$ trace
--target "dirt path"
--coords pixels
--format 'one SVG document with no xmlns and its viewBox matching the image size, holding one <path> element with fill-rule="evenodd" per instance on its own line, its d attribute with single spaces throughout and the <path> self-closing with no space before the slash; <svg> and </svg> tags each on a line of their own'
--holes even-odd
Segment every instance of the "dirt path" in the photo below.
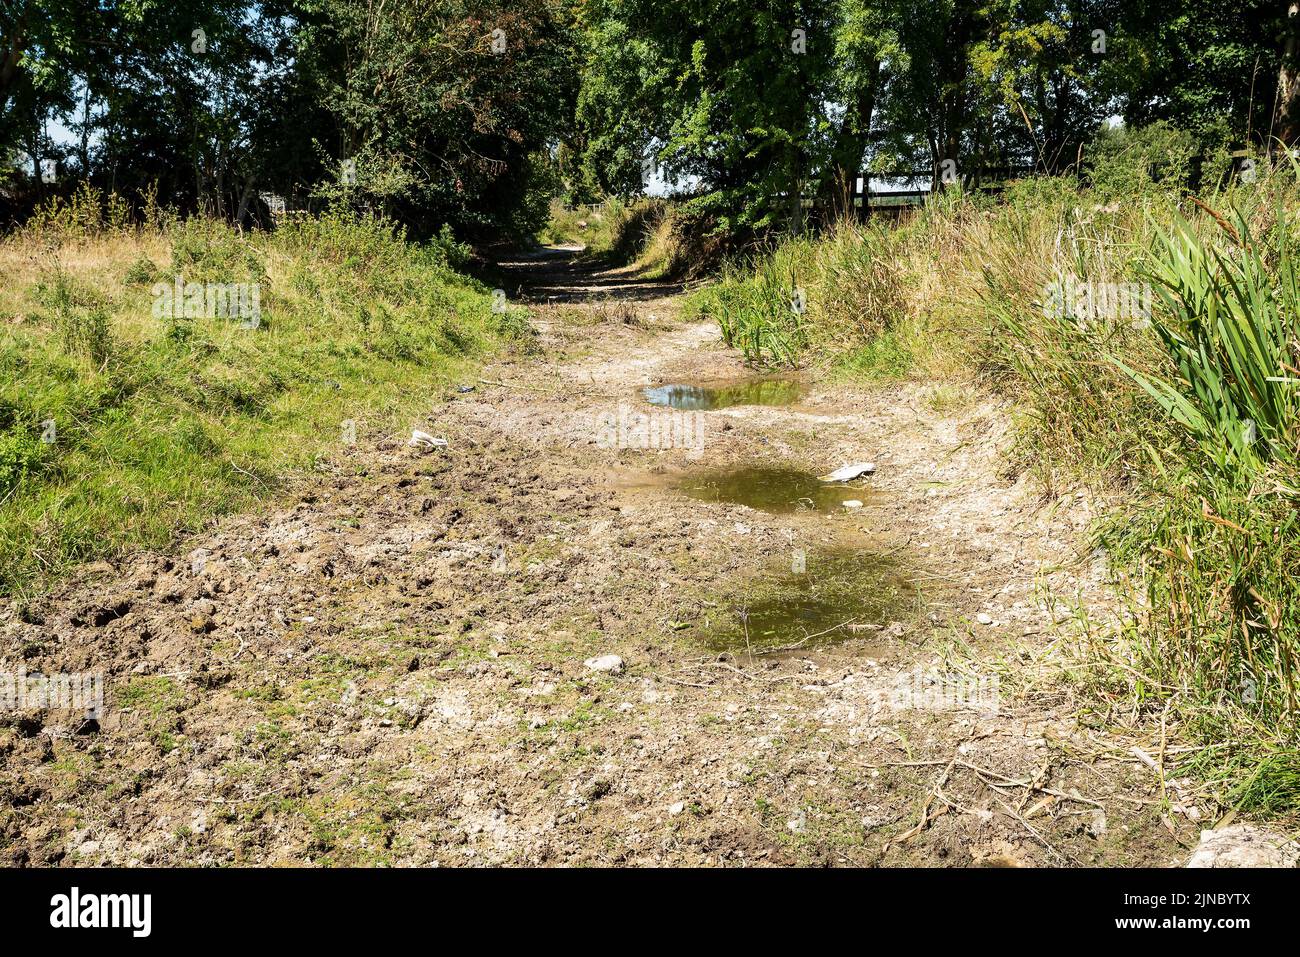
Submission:
<svg viewBox="0 0 1300 957">
<path fill-rule="evenodd" d="M 867 390 L 805 380 L 793 406 L 735 406 L 702 414 L 703 448 L 610 447 L 611 423 L 646 425 L 645 385 L 734 381 L 750 375 L 712 326 L 681 321 L 674 288 L 580 267 L 560 253 L 504 264 L 515 290 L 533 300 L 538 353 L 489 368 L 475 388 L 434 407 L 422 428 L 449 441 L 447 451 L 416 452 L 396 437 L 339 454 L 333 473 L 303 480 L 276 511 L 226 521 L 171 556 L 148 555 L 86 572 L 35 606 L 0 609 L 0 653 L 34 673 L 105 670 L 108 708 L 97 724 L 66 712 L 25 712 L 0 727 L 0 854 L 7 863 L 780 864 L 1168 864 L 1182 861 L 1199 825 L 1177 814 L 1164 825 L 1156 776 L 1116 742 L 1077 722 L 1065 696 L 1023 695 L 991 681 L 1001 667 L 1029 671 L 1071 613 L 1047 594 L 1105 608 L 1100 569 L 1078 551 L 1090 504 L 1073 496 L 1045 503 L 1028 483 L 1002 479 L 1005 414 L 988 400 L 918 384 Z M 860 460 L 878 465 L 873 477 L 824 501 L 825 510 L 706 500 L 711 489 L 753 492 L 730 468 L 824 472 Z M 619 656 L 622 671 L 593 671 L 587 659 Z"/>
</svg>

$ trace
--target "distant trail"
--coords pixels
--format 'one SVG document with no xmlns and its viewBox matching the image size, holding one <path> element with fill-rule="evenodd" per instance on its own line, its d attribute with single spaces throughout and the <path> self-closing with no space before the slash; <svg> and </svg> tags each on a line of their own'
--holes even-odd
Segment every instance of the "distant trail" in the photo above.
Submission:
<svg viewBox="0 0 1300 957">
<path fill-rule="evenodd" d="M 108 571 L 88 569 L 41 603 L 0 606 L 0 651 L 42 673 L 103 668 L 110 703 L 97 729 L 70 713 L 33 714 L 0 729 L 1 792 L 0 859 L 12 864 L 505 864 L 864 865 L 1168 864 L 1181 861 L 1199 826 L 1181 817 L 1159 823 L 1159 778 L 1121 742 L 1075 722 L 1068 688 L 1021 696 L 1008 681 L 996 705 L 949 700 L 960 675 L 992 675 L 1003 660 L 1025 684 L 1069 608 L 1040 601 L 1044 594 L 1080 601 L 1104 620 L 1109 593 L 1082 545 L 1090 504 L 1072 497 L 1043 507 L 1036 487 L 1003 478 L 1007 420 L 999 405 L 975 393 L 938 400 L 925 383 L 861 388 L 796 377 L 804 393 L 793 406 L 734 406 L 703 414 L 702 449 L 608 447 L 601 423 L 656 413 L 641 397 L 646 385 L 743 382 L 753 375 L 710 323 L 680 322 L 680 287 L 577 262 L 574 250 L 553 250 L 504 261 L 509 296 L 530 303 L 537 347 L 501 359 L 411 424 L 449 442 L 444 452 L 412 450 L 401 434 L 339 453 L 267 513 L 233 518 L 163 554 L 138 555 Z M 878 470 L 851 492 L 863 507 L 775 511 L 685 495 L 704 476 L 751 469 L 815 474 L 866 460 Z M 759 621 L 769 600 L 815 603 L 841 575 L 854 582 L 878 567 L 896 567 L 908 598 L 887 607 L 862 591 L 863 609 L 820 629 L 792 624 L 775 655 L 710 645 L 718 630 Z"/>
</svg>

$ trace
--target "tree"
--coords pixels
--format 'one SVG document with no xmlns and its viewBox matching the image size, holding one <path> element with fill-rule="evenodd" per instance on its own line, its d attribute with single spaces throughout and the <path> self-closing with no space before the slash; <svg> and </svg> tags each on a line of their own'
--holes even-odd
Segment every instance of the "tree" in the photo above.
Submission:
<svg viewBox="0 0 1300 957">
<path fill-rule="evenodd" d="M 1280 75 L 1287 26 L 1286 5 L 1276 0 L 1240 0 L 1232 4 L 1209 4 L 1194 0 L 1135 0 L 1126 7 L 1125 22 L 1132 49 L 1127 55 L 1124 121 L 1137 127 L 1163 118 L 1191 131 L 1206 145 L 1238 144 L 1267 141 L 1275 133 L 1277 88 L 1272 79 Z"/>
<path fill-rule="evenodd" d="M 68 115 L 75 105 L 73 75 L 84 64 L 93 64 L 93 43 L 101 16 L 99 5 L 89 0 L 0 0 L 0 158 L 17 148 L 25 151 L 31 186 L 38 198 L 48 190 L 41 174 L 41 162 L 62 159 L 62 152 L 53 145 L 45 130 L 49 120 Z"/>
<path fill-rule="evenodd" d="M 836 217 L 854 215 L 852 200 L 856 178 L 865 175 L 865 165 L 877 106 L 898 83 L 891 78 L 905 74 L 909 58 L 901 38 L 902 15 L 906 8 L 900 3 L 872 3 L 861 0 L 845 0 L 837 6 L 832 32 L 834 39 L 826 95 L 829 106 L 831 133 L 822 180 L 821 197 Z"/>
<path fill-rule="evenodd" d="M 644 160 L 650 158 L 672 176 L 695 176 L 704 186 L 696 206 L 715 210 L 732 226 L 760 230 L 778 223 L 795 228 L 802 222 L 802 197 L 815 194 L 845 209 L 853 178 L 860 174 L 876 107 L 890 73 L 905 60 L 888 12 L 898 5 L 867 0 L 680 0 L 667 4 L 645 0 L 594 0 L 587 6 L 588 55 L 579 102 L 579 122 L 589 180 L 612 192 L 628 193 L 640 187 Z"/>
<path fill-rule="evenodd" d="M 1288 148 L 1300 142 L 1300 2 L 1291 1 L 1286 3 L 1284 38 L 1279 74 L 1277 98 L 1273 127 L 1277 139 Z"/>
<path fill-rule="evenodd" d="M 576 88 L 576 37 L 571 9 L 557 0 L 519 0 L 509 5 L 481 0 L 389 0 L 322 0 L 305 30 L 301 53 L 303 69 L 329 109 L 330 123 L 317 138 L 335 180 L 323 193 L 400 214 L 422 233 L 446 222 L 478 231 L 509 225 L 512 203 L 523 200 L 539 173 L 537 156 L 565 134 L 572 120 Z"/>
</svg>

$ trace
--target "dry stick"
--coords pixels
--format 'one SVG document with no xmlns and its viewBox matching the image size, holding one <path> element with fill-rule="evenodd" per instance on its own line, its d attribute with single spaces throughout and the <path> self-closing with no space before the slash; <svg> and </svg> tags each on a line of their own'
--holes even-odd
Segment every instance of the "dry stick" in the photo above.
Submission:
<svg viewBox="0 0 1300 957">
<path fill-rule="evenodd" d="M 1104 811 L 1105 807 L 1101 803 L 1078 794 L 1073 794 L 1034 784 L 1032 780 L 1020 780 L 962 760 L 955 760 L 955 765 L 981 775 L 997 778 L 1003 786 L 1031 788 L 1045 794 L 1094 806 Z M 889 762 L 882 764 L 874 764 L 862 765 L 870 768 L 936 766 L 947 763 L 942 760 L 933 761 Z M 992 786 L 991 782 L 984 782 Z"/>
<path fill-rule="evenodd" d="M 787 680 L 798 680 L 801 676 L 796 674 L 771 677 L 764 677 L 751 674 L 724 662 L 701 662 L 688 668 L 683 668 L 663 676 L 655 676 L 676 684 L 684 684 L 689 686 L 706 688 L 710 685 L 697 685 L 672 678 L 670 675 L 690 672 L 709 667 L 724 669 L 735 673 L 751 681 L 759 681 L 771 683 Z"/>
<path fill-rule="evenodd" d="M 929 812 L 932 804 L 937 794 L 947 780 L 957 760 L 955 756 L 948 763 L 931 789 L 921 809 L 921 817 L 917 824 L 902 834 L 886 843 L 882 853 L 887 853 L 894 845 L 906 842 L 924 830 L 933 819 Z"/>
<path fill-rule="evenodd" d="M 1028 803 L 1029 797 L 1033 790 L 1041 790 L 1041 783 L 1044 779 L 1052 762 L 1049 758 L 1033 777 L 1029 786 L 1025 791 L 1021 799 L 1017 809 L 1018 812 L 1023 812 L 1025 805 Z"/>
<path fill-rule="evenodd" d="M 1016 820 L 1037 840 L 1050 852 L 1068 863 L 1077 865 L 1077 861 L 1059 851 L 1022 817 L 1014 811 L 999 798 L 995 798 L 1007 814 Z"/>
<path fill-rule="evenodd" d="M 680 679 L 676 679 L 669 676 L 658 676 L 659 680 L 678 685 L 707 690 L 713 686 L 701 683 L 684 681 Z"/>
<path fill-rule="evenodd" d="M 536 391 L 552 395 L 573 395 L 572 390 L 556 389 L 502 381 L 480 378 L 476 381 L 482 384 L 491 385 L 510 389 Z M 599 398 L 615 399 L 620 397 L 612 393 L 598 392 L 594 393 L 589 392 L 585 395 Z"/>
<path fill-rule="evenodd" d="M 194 798 L 197 802 L 204 803 L 231 804 L 237 804 L 258 801 L 282 792 L 292 784 L 285 784 L 251 797 L 234 799 L 216 798 L 204 798 L 202 797 Z"/>
<path fill-rule="evenodd" d="M 1167 795 L 1165 764 L 1167 737 L 1166 723 L 1169 709 L 1173 702 L 1172 697 L 1166 704 L 1161 716 L 1160 729 L 1159 770 L 1161 793 L 1162 800 L 1166 799 Z"/>
<path fill-rule="evenodd" d="M 972 740 L 972 736 L 968 735 L 962 742 L 958 744 L 953 756 L 935 782 L 922 808 L 921 818 L 915 826 L 896 838 L 885 843 L 882 853 L 886 853 L 896 844 L 905 842 L 923 831 L 938 814 L 931 816 L 929 810 L 936 796 L 940 797 L 948 806 L 955 806 L 947 798 L 942 796 L 942 787 L 947 781 L 953 769 L 959 762 L 960 748 Z"/>
<path fill-rule="evenodd" d="M 248 476 L 254 480 L 265 489 L 269 490 L 269 486 L 259 477 L 253 473 L 242 468 L 232 461 L 229 464 L 235 471 Z"/>
<path fill-rule="evenodd" d="M 1105 661 L 1087 662 L 1080 663 L 1077 667 L 1084 668 L 1094 667 L 1092 668 L 1116 667 L 1129 673 L 1154 687 L 1164 690 L 1175 691 L 1180 690 L 1175 686 L 1167 685 L 1139 671 L 1126 663 L 1113 659 L 1109 659 Z"/>
<path fill-rule="evenodd" d="M 807 636 L 797 642 L 786 645 L 765 649 L 760 649 L 757 653 L 758 656 L 800 649 L 812 636 Z"/>
<path fill-rule="evenodd" d="M 722 662 L 713 662 L 696 667 L 716 667 L 731 671 L 751 681 L 762 681 L 773 683 L 785 680 L 797 680 L 802 676 L 795 674 L 770 677 L 764 677 L 751 674 L 732 665 Z"/>
<path fill-rule="evenodd" d="M 756 653 L 762 655 L 798 649 L 811 640 L 838 630 L 856 622 L 858 615 L 841 623 L 814 634 L 809 634 L 799 641 L 791 644 L 761 650 Z"/>
<path fill-rule="evenodd" d="M 929 815 L 929 807 L 936 795 L 951 807 L 957 807 L 942 794 L 942 788 L 954 767 L 963 767 L 976 773 L 982 783 L 998 793 L 1002 793 L 1000 789 L 982 778 L 984 774 L 998 778 L 1010 785 L 1038 791 L 1063 800 L 1069 800 L 1091 805 L 1105 811 L 1103 804 L 1076 794 L 1069 794 L 1055 789 L 1043 787 L 1033 781 L 1027 782 L 1017 780 L 959 759 L 955 757 L 947 763 L 922 810 L 922 818 L 917 825 L 886 845 L 886 851 L 894 844 L 909 840 L 921 831 L 939 815 Z M 1075 860 L 1057 849 L 1024 818 L 999 798 L 995 798 L 1007 814 L 1018 822 L 1050 852 L 1068 863 L 1077 864 Z M 868 767 L 907 766 L 937 766 L 946 763 L 941 760 L 932 761 L 890 762 L 880 765 L 864 765 Z"/>
<path fill-rule="evenodd" d="M 477 381 L 482 384 L 492 385 L 506 388 L 533 391 L 538 391 L 550 394 L 560 394 L 562 390 L 553 389 L 539 386 L 512 383 L 496 380 L 491 380 L 480 377 Z"/>
</svg>

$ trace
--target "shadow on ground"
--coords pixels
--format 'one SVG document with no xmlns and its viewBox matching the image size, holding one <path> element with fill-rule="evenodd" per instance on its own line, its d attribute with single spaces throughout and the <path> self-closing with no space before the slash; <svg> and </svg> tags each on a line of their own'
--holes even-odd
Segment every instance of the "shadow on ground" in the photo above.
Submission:
<svg viewBox="0 0 1300 957">
<path fill-rule="evenodd" d="M 635 302 L 646 302 L 680 294 L 685 287 L 680 283 L 645 279 L 624 268 L 611 268 L 580 258 L 586 251 L 585 247 L 547 247 L 531 252 L 502 251 L 498 254 L 497 265 L 506 280 L 506 292 L 512 300 L 535 303 L 597 302 L 604 300 Z"/>
</svg>

